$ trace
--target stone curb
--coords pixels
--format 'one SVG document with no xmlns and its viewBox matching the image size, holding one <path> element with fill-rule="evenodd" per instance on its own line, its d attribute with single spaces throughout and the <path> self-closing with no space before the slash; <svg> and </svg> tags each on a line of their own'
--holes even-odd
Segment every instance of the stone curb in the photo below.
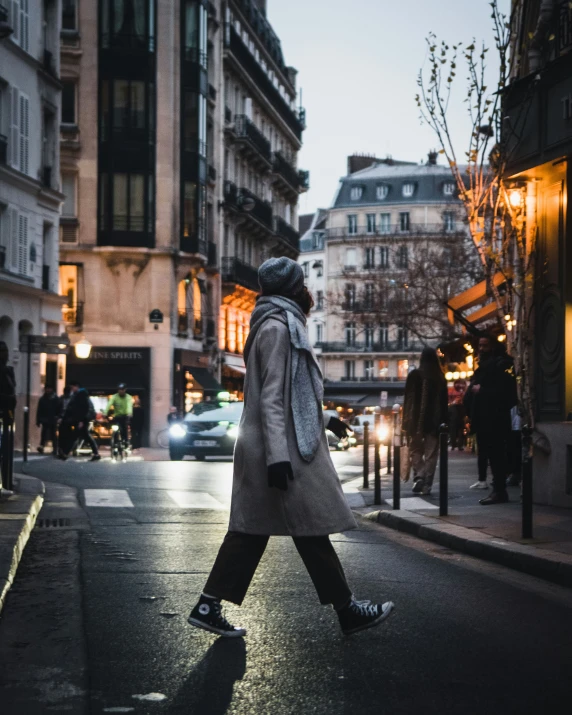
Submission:
<svg viewBox="0 0 572 715">
<path fill-rule="evenodd" d="M 537 548 L 530 545 L 510 542 L 435 518 L 402 510 L 393 511 L 379 510 L 366 514 L 354 512 L 359 518 L 374 522 L 476 557 L 489 561 L 568 587 L 572 587 L 572 556 L 552 551 Z"/>
<path fill-rule="evenodd" d="M 3 608 L 7 594 L 14 581 L 24 550 L 44 501 L 45 488 L 42 481 L 33 477 L 15 474 L 16 493 L 0 504 L 0 614 Z"/>
</svg>

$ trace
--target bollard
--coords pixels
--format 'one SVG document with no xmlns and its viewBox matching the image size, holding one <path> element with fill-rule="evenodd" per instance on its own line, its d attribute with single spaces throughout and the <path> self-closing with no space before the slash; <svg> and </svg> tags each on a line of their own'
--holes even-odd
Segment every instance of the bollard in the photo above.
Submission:
<svg viewBox="0 0 572 715">
<path fill-rule="evenodd" d="M 522 430 L 523 440 L 522 491 L 522 539 L 533 539 L 533 506 L 532 483 L 532 430 L 529 426 L 525 425 Z"/>
<path fill-rule="evenodd" d="M 387 475 L 391 474 L 392 470 L 392 460 L 391 449 L 392 439 L 391 424 L 388 425 L 387 449 Z"/>
<path fill-rule="evenodd" d="M 394 449 L 393 482 L 393 510 L 400 510 L 400 491 L 401 469 L 401 430 L 399 422 L 400 414 L 400 406 L 396 404 L 392 409 L 393 415 L 393 445 Z"/>
<path fill-rule="evenodd" d="M 381 497 L 381 462 L 380 447 L 379 424 L 379 420 L 376 419 L 374 423 L 374 505 L 381 505 L 382 502 Z"/>
<path fill-rule="evenodd" d="M 29 406 L 24 406 L 23 411 L 23 437 L 24 441 L 23 448 L 23 461 L 27 463 L 28 457 L 29 435 L 29 417 L 30 415 L 29 410 Z"/>
<path fill-rule="evenodd" d="M 2 413 L 2 424 L 1 429 L 2 431 L 0 449 L 0 487 L 9 490 L 13 490 L 13 448 L 14 444 L 13 431 L 13 415 L 11 411 L 6 409 Z"/>
<path fill-rule="evenodd" d="M 369 422 L 366 421 L 364 424 L 363 461 L 363 489 L 369 489 Z"/>
<path fill-rule="evenodd" d="M 439 432 L 440 452 L 439 460 L 440 472 L 440 482 L 439 486 L 440 502 L 440 516 L 448 516 L 448 429 L 448 424 L 441 424 Z"/>
</svg>

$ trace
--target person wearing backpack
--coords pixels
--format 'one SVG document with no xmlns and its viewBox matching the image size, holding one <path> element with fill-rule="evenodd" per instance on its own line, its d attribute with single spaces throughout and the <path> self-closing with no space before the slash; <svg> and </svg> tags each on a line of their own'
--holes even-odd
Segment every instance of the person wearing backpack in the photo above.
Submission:
<svg viewBox="0 0 572 715">
<path fill-rule="evenodd" d="M 65 460 L 69 454 L 75 441 L 82 440 L 88 444 L 93 452 L 90 461 L 100 461 L 100 457 L 97 444 L 89 432 L 89 424 L 95 417 L 96 412 L 92 401 L 87 391 L 76 382 L 70 384 L 71 398 L 62 417 L 60 429 L 60 448 L 58 454 L 59 459 Z"/>
</svg>

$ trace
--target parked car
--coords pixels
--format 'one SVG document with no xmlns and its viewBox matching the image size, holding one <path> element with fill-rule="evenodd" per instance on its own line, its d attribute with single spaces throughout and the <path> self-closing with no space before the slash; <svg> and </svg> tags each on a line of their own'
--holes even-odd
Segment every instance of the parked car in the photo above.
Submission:
<svg viewBox="0 0 572 715">
<path fill-rule="evenodd" d="M 227 402 L 213 401 L 197 403 L 193 406 L 190 412 L 186 414 L 183 420 L 172 424 L 169 429 L 169 453 L 171 461 L 180 461 L 187 455 L 193 456 L 198 460 L 203 460 L 208 456 L 232 456 L 238 432 L 238 427 L 244 406 L 244 402 Z"/>
<path fill-rule="evenodd" d="M 374 414 L 363 414 L 355 416 L 351 421 L 350 425 L 358 444 L 363 444 L 364 438 L 364 426 L 367 421 L 369 425 L 369 434 L 372 435 L 374 423 Z"/>
</svg>

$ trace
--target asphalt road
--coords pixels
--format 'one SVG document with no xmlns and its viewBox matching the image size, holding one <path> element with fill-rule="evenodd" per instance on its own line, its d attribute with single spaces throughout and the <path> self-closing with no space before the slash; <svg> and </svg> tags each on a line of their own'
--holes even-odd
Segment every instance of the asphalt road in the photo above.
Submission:
<svg viewBox="0 0 572 715">
<path fill-rule="evenodd" d="M 166 462 L 159 451 L 125 464 L 70 462 L 62 464 L 48 458 L 29 461 L 26 472 L 43 478 L 49 488 L 42 519 L 65 516 L 65 527 L 35 529 L 0 621 L 0 709 L 3 715 L 109 712 L 211 714 L 233 713 L 346 715 L 409 713 L 510 714 L 569 713 L 572 688 L 572 592 L 371 524 L 332 538 L 357 596 L 396 602 L 396 613 L 381 627 L 348 638 L 341 636 L 334 611 L 319 605 L 308 576 L 289 538 L 273 538 L 242 608 L 227 606 L 229 619 L 249 629 L 245 641 L 227 642 L 187 626 L 186 617 L 203 585 L 226 529 L 231 481 L 231 462 Z M 333 455 L 344 479 L 357 476 L 359 453 Z"/>
</svg>

